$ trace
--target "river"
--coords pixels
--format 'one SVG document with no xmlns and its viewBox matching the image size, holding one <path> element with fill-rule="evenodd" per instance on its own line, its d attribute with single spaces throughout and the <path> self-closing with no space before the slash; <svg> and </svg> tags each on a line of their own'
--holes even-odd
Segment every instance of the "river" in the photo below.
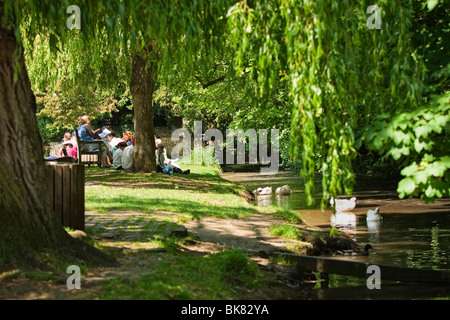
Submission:
<svg viewBox="0 0 450 320">
<path fill-rule="evenodd" d="M 356 197 L 358 202 L 355 209 L 346 215 L 338 217 L 338 221 L 333 220 L 335 227 L 348 234 L 363 247 L 365 243 L 370 243 L 374 249 L 370 253 L 368 257 L 338 257 L 342 259 L 363 260 L 373 264 L 384 264 L 420 268 L 428 268 L 440 270 L 450 270 L 450 199 L 438 199 L 434 203 L 426 204 L 418 199 L 399 199 L 396 192 L 397 182 L 377 179 L 369 177 L 358 177 L 352 196 Z M 223 178 L 243 184 L 251 190 L 261 187 L 272 187 L 273 191 L 278 187 L 284 185 L 289 185 L 292 191 L 292 196 L 276 197 L 275 195 L 262 197 L 258 205 L 266 206 L 271 205 L 285 207 L 299 213 L 305 223 L 311 226 L 331 228 L 333 214 L 330 206 L 323 210 L 319 208 L 307 208 L 302 180 L 296 175 L 289 172 L 280 172 L 275 175 L 262 175 L 257 172 L 224 172 Z M 341 276 L 332 276 L 330 282 L 329 289 L 318 289 L 315 293 L 323 297 L 333 297 L 333 288 L 340 299 L 350 298 L 356 294 L 362 294 L 355 288 L 362 285 L 361 279 L 351 279 Z M 403 290 L 396 286 L 390 286 L 394 289 L 391 297 L 385 289 L 385 298 L 433 298 L 439 297 L 450 298 L 450 292 L 442 288 L 424 287 L 420 290 L 421 294 L 411 294 L 410 286 Z M 380 208 L 381 221 L 366 221 L 366 211 Z M 316 197 L 318 203 L 321 197 L 320 190 L 321 183 L 319 178 L 317 181 L 318 189 Z M 353 286 L 351 290 L 342 290 L 342 288 Z M 340 198 L 350 198 L 350 196 L 341 196 Z"/>
</svg>

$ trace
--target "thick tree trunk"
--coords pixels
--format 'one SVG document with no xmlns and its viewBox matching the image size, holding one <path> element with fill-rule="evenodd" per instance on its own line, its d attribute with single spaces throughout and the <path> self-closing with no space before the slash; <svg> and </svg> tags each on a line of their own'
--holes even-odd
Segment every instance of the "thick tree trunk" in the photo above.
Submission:
<svg viewBox="0 0 450 320">
<path fill-rule="evenodd" d="M 0 25 L 0 160 L 0 270 L 5 270 L 10 268 L 51 267 L 48 263 L 51 257 L 56 260 L 70 262 L 74 264 L 90 261 L 94 263 L 113 262 L 114 259 L 85 244 L 80 240 L 73 239 L 64 231 L 55 214 L 50 207 L 45 176 L 45 169 L 42 142 L 35 117 L 36 107 L 35 97 L 32 91 L 23 57 L 18 60 L 19 70 L 14 70 L 15 61 L 14 52 L 18 45 L 12 29 Z M 3 9 L 0 3 L 0 22 L 2 17 Z"/>
<path fill-rule="evenodd" d="M 133 159 L 133 163 L 134 171 L 141 172 L 156 172 L 155 148 L 153 118 L 153 93 L 155 85 L 157 68 L 156 63 L 148 61 L 148 54 L 152 51 L 149 49 L 147 53 L 134 55 L 131 62 L 132 72 L 130 86 L 130 90 L 133 102 L 135 126 L 134 124 L 135 147 Z"/>
</svg>

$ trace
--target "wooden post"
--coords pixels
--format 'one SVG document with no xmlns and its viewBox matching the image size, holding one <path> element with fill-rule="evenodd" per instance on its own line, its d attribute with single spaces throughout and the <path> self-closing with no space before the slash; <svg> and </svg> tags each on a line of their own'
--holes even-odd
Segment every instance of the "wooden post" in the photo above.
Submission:
<svg viewBox="0 0 450 320">
<path fill-rule="evenodd" d="M 85 226 L 84 185 L 85 180 L 84 175 L 85 174 L 84 165 L 76 164 L 68 164 L 64 163 L 48 162 L 46 165 L 47 180 L 50 204 L 55 212 L 58 219 L 64 227 L 69 227 L 72 229 L 84 230 Z"/>
</svg>

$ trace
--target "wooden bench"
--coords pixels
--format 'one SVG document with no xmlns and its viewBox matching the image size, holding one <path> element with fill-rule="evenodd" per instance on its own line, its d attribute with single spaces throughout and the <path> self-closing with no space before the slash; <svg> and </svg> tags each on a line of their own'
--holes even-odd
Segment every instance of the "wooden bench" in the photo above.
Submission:
<svg viewBox="0 0 450 320">
<path fill-rule="evenodd" d="M 90 166 L 91 164 L 95 164 L 99 167 L 103 166 L 102 165 L 101 152 L 101 148 L 104 143 L 103 141 L 91 141 L 87 142 L 85 141 L 81 141 L 78 134 L 78 130 L 75 130 L 76 134 L 76 137 L 78 145 L 78 159 L 79 159 L 78 163 L 83 164 Z"/>
</svg>

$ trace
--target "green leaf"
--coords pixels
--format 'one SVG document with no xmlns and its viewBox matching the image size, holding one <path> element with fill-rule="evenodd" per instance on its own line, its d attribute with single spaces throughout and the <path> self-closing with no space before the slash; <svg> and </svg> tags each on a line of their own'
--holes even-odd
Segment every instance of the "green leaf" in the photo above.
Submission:
<svg viewBox="0 0 450 320">
<path fill-rule="evenodd" d="M 439 177 L 443 176 L 446 169 L 446 165 L 442 162 L 440 161 L 436 161 L 426 167 L 425 170 L 428 176 L 432 176 Z"/>
<path fill-rule="evenodd" d="M 428 175 L 423 171 L 418 171 L 413 177 L 414 180 L 417 185 L 422 184 L 426 184 L 428 180 Z"/>
<path fill-rule="evenodd" d="M 434 198 L 435 194 L 435 190 L 436 191 L 430 184 L 425 191 L 425 195 L 429 198 Z"/>
<path fill-rule="evenodd" d="M 404 178 L 399 182 L 397 192 L 409 195 L 413 193 L 415 191 L 416 187 L 416 185 L 413 179 L 409 178 Z"/>
<path fill-rule="evenodd" d="M 414 129 L 416 137 L 416 138 L 420 138 L 422 135 L 425 139 L 427 137 L 431 130 L 431 128 L 426 126 L 419 126 Z"/>
<path fill-rule="evenodd" d="M 404 168 L 401 172 L 402 175 L 408 177 L 408 176 L 412 176 L 414 174 L 418 171 L 418 167 L 416 163 L 417 162 L 413 162 L 412 164 L 407 167 Z"/>
<path fill-rule="evenodd" d="M 406 146 L 402 148 L 395 148 L 395 147 L 389 150 L 388 155 L 390 155 L 392 156 L 394 160 L 396 160 L 400 159 L 402 155 L 408 156 L 410 153 L 410 149 Z"/>
<path fill-rule="evenodd" d="M 417 153 L 419 153 L 428 146 L 428 144 L 424 142 L 420 142 L 417 138 L 414 142 L 414 148 Z"/>
<path fill-rule="evenodd" d="M 429 11 L 431 11 L 436 7 L 439 2 L 439 0 L 427 0 L 427 7 Z"/>
<path fill-rule="evenodd" d="M 448 168 L 450 168 L 450 156 L 444 156 L 440 158 L 440 160 L 444 166 L 445 165 Z"/>
</svg>

